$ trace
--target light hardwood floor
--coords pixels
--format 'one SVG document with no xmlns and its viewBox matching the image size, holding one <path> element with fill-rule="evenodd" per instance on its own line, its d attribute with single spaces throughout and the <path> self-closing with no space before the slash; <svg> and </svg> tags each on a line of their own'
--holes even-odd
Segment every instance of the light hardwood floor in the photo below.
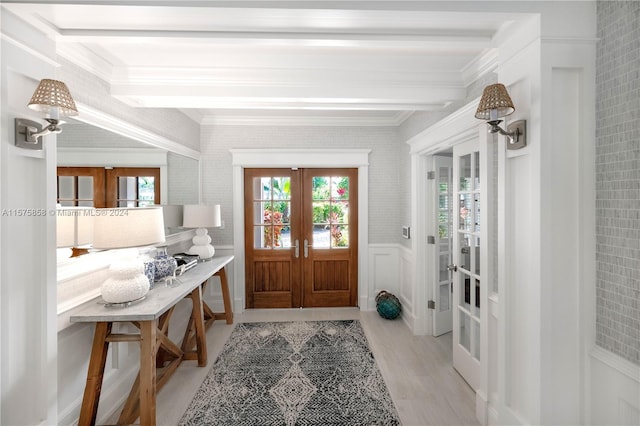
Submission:
<svg viewBox="0 0 640 426">
<path fill-rule="evenodd" d="M 401 320 L 385 320 L 374 311 L 362 312 L 355 308 L 331 309 L 248 310 L 234 317 L 235 322 L 291 321 L 304 320 L 310 321 L 325 320 L 360 319 L 373 352 L 404 426 L 449 425 L 478 425 L 475 415 L 475 394 L 452 366 L 452 343 L 450 334 L 436 338 L 428 336 L 414 336 Z M 217 321 L 208 331 L 207 336 L 209 363 L 207 367 L 199 368 L 192 362 L 184 362 L 157 396 L 157 425 L 168 426 L 177 424 L 233 329 L 233 325 L 227 325 L 222 321 Z"/>
</svg>

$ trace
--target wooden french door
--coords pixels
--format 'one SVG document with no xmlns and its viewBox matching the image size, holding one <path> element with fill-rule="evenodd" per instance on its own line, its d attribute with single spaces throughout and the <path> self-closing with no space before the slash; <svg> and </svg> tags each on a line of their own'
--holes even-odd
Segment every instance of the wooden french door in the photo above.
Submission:
<svg viewBox="0 0 640 426">
<path fill-rule="evenodd" d="M 333 307 L 357 306 L 357 255 L 358 251 L 357 194 L 357 169 L 310 169 L 245 169 L 244 177 L 245 227 L 245 264 L 246 308 Z"/>
</svg>

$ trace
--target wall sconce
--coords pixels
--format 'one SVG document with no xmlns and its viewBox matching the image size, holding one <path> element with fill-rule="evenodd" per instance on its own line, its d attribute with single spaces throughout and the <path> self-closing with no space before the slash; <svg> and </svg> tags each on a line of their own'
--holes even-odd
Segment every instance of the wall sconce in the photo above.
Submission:
<svg viewBox="0 0 640 426">
<path fill-rule="evenodd" d="M 526 146 L 526 120 L 519 120 L 509 124 L 506 131 L 498 125 L 503 121 L 498 118 L 507 116 L 515 111 L 513 103 L 504 85 L 499 83 L 485 87 L 478 107 L 476 112 L 475 117 L 479 119 L 486 120 L 490 127 L 489 133 L 498 133 L 508 138 L 507 149 L 519 149 Z"/>
<path fill-rule="evenodd" d="M 31 120 L 20 118 L 15 118 L 15 145 L 22 148 L 36 150 L 42 150 L 42 141 L 41 136 L 53 133 L 59 133 L 62 131 L 58 125 L 65 123 L 59 117 L 79 115 L 74 101 L 65 83 L 56 80 L 44 79 L 40 82 L 27 106 L 36 111 L 44 112 L 45 119 L 49 124 L 43 128 L 39 123 Z"/>
</svg>

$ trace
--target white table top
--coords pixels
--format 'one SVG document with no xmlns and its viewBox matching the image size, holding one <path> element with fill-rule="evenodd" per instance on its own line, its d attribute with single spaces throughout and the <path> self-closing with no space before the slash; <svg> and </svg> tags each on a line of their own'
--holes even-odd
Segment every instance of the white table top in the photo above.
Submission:
<svg viewBox="0 0 640 426">
<path fill-rule="evenodd" d="M 214 257 L 210 260 L 200 263 L 180 276 L 170 285 L 158 284 L 148 292 L 144 300 L 126 307 L 109 307 L 95 301 L 89 301 L 77 309 L 70 318 L 70 322 L 114 322 L 137 321 L 148 321 L 157 319 L 201 284 L 233 260 L 233 256 Z"/>
</svg>

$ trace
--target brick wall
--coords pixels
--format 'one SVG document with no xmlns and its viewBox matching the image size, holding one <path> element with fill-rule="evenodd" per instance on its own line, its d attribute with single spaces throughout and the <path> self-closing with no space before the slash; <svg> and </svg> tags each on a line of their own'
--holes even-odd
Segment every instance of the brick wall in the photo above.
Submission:
<svg viewBox="0 0 640 426">
<path fill-rule="evenodd" d="M 598 32 L 596 88 L 597 92 L 596 113 L 596 225 L 597 297 L 596 340 L 598 345 L 640 365 L 640 1 L 597 1 Z"/>
<path fill-rule="evenodd" d="M 179 205 L 190 204 L 198 204 L 199 200 L 199 178 L 198 161 L 184 156 L 169 152 L 167 156 L 168 186 L 168 197 L 167 204 L 175 204 Z"/>
</svg>

